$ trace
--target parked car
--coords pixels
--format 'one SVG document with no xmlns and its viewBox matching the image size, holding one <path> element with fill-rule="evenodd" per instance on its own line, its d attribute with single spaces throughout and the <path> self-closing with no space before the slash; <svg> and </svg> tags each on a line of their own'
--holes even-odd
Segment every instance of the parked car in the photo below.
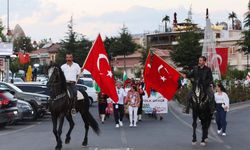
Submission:
<svg viewBox="0 0 250 150">
<path fill-rule="evenodd" d="M 90 102 L 89 101 L 90 105 L 91 105 L 96 102 L 97 102 L 97 94 L 94 88 L 91 88 L 87 86 L 80 84 L 75 85 L 77 86 L 77 90 L 79 90 L 81 92 L 86 91 L 87 95 L 88 94 Z"/>
<path fill-rule="evenodd" d="M 17 116 L 15 120 L 18 121 L 26 120 L 30 120 L 34 119 L 34 112 L 31 105 L 27 102 L 22 100 L 17 100 L 18 115 Z"/>
<path fill-rule="evenodd" d="M 15 86 L 16 86 L 22 90 L 22 91 L 27 92 L 33 93 L 42 94 L 49 96 L 49 91 L 46 85 L 43 84 L 38 82 L 26 82 L 22 83 L 16 83 Z"/>
<path fill-rule="evenodd" d="M 8 124 L 14 122 L 14 120 L 17 116 L 18 115 L 17 100 L 13 98 L 12 94 L 8 92 L 8 89 L 5 89 L 1 88 L 0 91 L 0 126 L 2 127 Z"/>
<path fill-rule="evenodd" d="M 42 94 L 32 93 L 28 92 L 24 92 L 19 88 L 13 84 L 10 83 L 0 82 L 0 88 L 6 88 L 10 90 L 10 94 L 11 93 L 18 99 L 26 101 L 32 106 L 34 113 L 34 119 L 36 119 L 42 117 L 47 113 L 48 109 L 48 104 L 49 96 Z"/>
<path fill-rule="evenodd" d="M 77 83 L 77 84 L 81 84 L 89 87 L 89 88 L 93 88 L 94 90 L 94 80 L 91 78 L 79 78 L 78 82 Z"/>
</svg>

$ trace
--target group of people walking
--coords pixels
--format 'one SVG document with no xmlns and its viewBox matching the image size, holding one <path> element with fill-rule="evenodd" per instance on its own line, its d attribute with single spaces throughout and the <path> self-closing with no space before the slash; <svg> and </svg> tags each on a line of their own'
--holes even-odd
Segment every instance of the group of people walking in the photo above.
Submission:
<svg viewBox="0 0 250 150">
<path fill-rule="evenodd" d="M 116 86 L 116 91 L 118 95 L 118 102 L 116 103 L 113 102 L 113 110 L 115 122 L 115 127 L 118 128 L 123 126 L 123 119 L 125 114 L 125 110 L 129 115 L 130 127 L 136 127 L 137 125 L 137 121 L 139 120 L 140 121 L 141 120 L 142 108 L 142 96 L 144 93 L 140 84 L 139 83 L 135 84 L 132 83 L 130 88 L 127 92 L 120 81 L 117 81 Z M 102 96 L 103 92 L 99 92 L 98 97 L 98 105 L 101 122 L 104 123 L 105 117 L 106 112 L 107 114 L 108 99 L 108 95 Z"/>
<path fill-rule="evenodd" d="M 198 65 L 196 70 L 194 68 L 193 77 L 197 79 L 204 88 L 209 98 L 214 100 L 216 104 L 216 119 L 218 130 L 218 134 L 222 134 L 222 136 L 226 136 L 226 128 L 227 124 L 226 117 L 227 112 L 229 109 L 229 99 L 226 93 L 225 89 L 221 83 L 217 83 L 215 87 L 216 92 L 212 93 L 211 91 L 213 83 L 212 74 L 211 69 L 205 65 L 206 63 L 206 57 L 200 56 Z M 122 86 L 122 82 L 117 81 L 116 86 L 116 90 L 119 98 L 117 103 L 113 103 L 113 109 L 115 121 L 115 127 L 118 128 L 123 126 L 123 119 L 125 110 L 127 110 L 129 115 L 130 127 L 137 127 L 137 121 L 141 119 L 143 101 L 142 96 L 144 95 L 143 88 L 143 83 L 139 84 L 131 84 L 130 90 L 126 92 Z M 63 65 L 61 67 L 67 81 L 67 87 L 70 92 L 70 96 L 72 99 L 71 105 L 72 107 L 72 114 L 76 113 L 75 109 L 76 93 L 76 83 L 78 78 L 81 71 L 79 65 L 73 62 L 73 56 L 70 52 L 66 56 L 66 63 Z M 107 100 L 108 96 L 104 93 L 100 92 L 98 94 L 98 105 L 101 122 L 104 123 L 106 111 L 108 104 Z M 181 76 L 186 77 L 184 74 Z"/>
</svg>

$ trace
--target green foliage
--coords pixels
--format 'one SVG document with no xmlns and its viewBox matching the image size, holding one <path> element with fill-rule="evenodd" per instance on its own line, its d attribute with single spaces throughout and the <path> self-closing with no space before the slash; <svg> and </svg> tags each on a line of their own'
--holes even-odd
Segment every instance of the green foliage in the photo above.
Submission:
<svg viewBox="0 0 250 150">
<path fill-rule="evenodd" d="M 0 41 L 6 42 L 6 37 L 3 32 L 4 28 L 1 22 L 0 23 Z"/>
<path fill-rule="evenodd" d="M 236 13 L 232 11 L 232 13 L 229 13 L 228 19 L 231 19 L 232 21 L 232 29 L 236 28 L 235 27 L 235 23 L 234 22 L 237 17 Z"/>
<path fill-rule="evenodd" d="M 170 22 L 170 18 L 167 14 L 162 20 L 163 23 L 164 21 L 165 25 L 165 32 L 169 31 L 168 30 L 167 26 L 167 22 Z"/>
<path fill-rule="evenodd" d="M 240 85 L 239 86 L 235 86 L 233 85 L 228 91 L 228 95 L 230 99 L 230 103 L 234 103 L 243 101 L 250 100 L 250 87 L 244 87 Z"/>
<path fill-rule="evenodd" d="M 241 80 L 246 78 L 247 74 L 248 71 L 246 70 L 241 71 L 243 70 L 233 69 L 228 68 L 228 70 L 226 76 L 227 81 L 228 80 L 232 80 L 237 79 Z"/>
<path fill-rule="evenodd" d="M 123 27 L 120 32 L 118 37 L 114 37 L 108 38 L 107 36 L 104 42 L 105 46 L 105 47 L 108 52 L 108 54 L 114 56 L 114 57 L 118 55 L 127 55 L 131 54 L 136 50 L 137 46 L 132 40 L 132 36 L 131 35 L 126 27 Z"/>
<path fill-rule="evenodd" d="M 80 66 L 83 65 L 84 62 L 90 49 L 92 45 L 92 42 L 85 38 L 84 36 L 80 35 L 73 31 L 73 25 L 72 20 L 71 20 L 68 25 L 69 32 L 68 30 L 67 35 L 64 40 L 60 41 L 62 42 L 62 50 L 61 48 L 57 56 L 56 61 L 59 65 L 61 65 L 65 63 L 65 57 L 68 52 L 72 53 L 74 58 L 74 62 L 78 63 Z"/>
<path fill-rule="evenodd" d="M 177 42 L 178 42 L 178 45 L 174 46 L 174 49 L 170 52 L 170 56 L 171 58 L 178 67 L 186 67 L 184 66 L 192 67 L 196 65 L 197 65 L 197 61 L 200 56 L 201 56 L 202 48 L 199 42 L 199 41 L 201 38 L 201 34 L 198 33 L 194 31 L 188 31 L 181 34 L 180 37 Z"/>
<path fill-rule="evenodd" d="M 19 52 L 21 50 L 25 52 L 32 52 L 34 49 L 31 42 L 31 38 L 29 37 L 20 37 L 16 39 L 15 39 L 13 43 L 14 48 L 14 52 Z"/>
</svg>

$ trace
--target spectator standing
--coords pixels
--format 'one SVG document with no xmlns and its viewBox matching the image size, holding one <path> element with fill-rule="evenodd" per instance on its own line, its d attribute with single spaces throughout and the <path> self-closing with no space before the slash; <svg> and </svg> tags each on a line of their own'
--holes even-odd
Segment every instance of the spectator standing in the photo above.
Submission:
<svg viewBox="0 0 250 150">
<path fill-rule="evenodd" d="M 134 126 L 135 128 L 137 125 L 137 114 L 138 108 L 140 104 L 140 97 L 138 92 L 137 91 L 137 87 L 134 85 L 133 85 L 128 93 L 126 98 L 126 102 L 127 102 L 129 106 L 128 107 L 129 111 L 130 127 Z"/>
<path fill-rule="evenodd" d="M 98 95 L 98 107 L 99 113 L 101 120 L 102 124 L 104 124 L 105 117 L 107 105 L 107 100 L 108 96 L 102 92 L 99 92 Z"/>
<path fill-rule="evenodd" d="M 116 126 L 114 127 L 118 128 L 123 126 L 124 109 L 124 102 L 126 97 L 126 93 L 124 89 L 122 87 L 122 83 L 118 82 L 116 84 L 116 89 L 118 96 L 118 102 L 113 104 L 114 111 L 114 115 Z"/>
</svg>

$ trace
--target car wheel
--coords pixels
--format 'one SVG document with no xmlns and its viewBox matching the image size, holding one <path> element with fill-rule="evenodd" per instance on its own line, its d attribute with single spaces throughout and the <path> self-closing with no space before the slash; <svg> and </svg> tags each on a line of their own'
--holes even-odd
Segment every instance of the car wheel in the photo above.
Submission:
<svg viewBox="0 0 250 150">
<path fill-rule="evenodd" d="M 89 98 L 89 105 L 92 106 L 93 102 L 93 100 L 90 96 Z"/>
<path fill-rule="evenodd" d="M 34 121 L 38 119 L 39 115 L 37 109 L 37 107 L 33 104 L 31 104 L 33 111 L 33 116 L 32 120 L 34 120 Z"/>
</svg>

